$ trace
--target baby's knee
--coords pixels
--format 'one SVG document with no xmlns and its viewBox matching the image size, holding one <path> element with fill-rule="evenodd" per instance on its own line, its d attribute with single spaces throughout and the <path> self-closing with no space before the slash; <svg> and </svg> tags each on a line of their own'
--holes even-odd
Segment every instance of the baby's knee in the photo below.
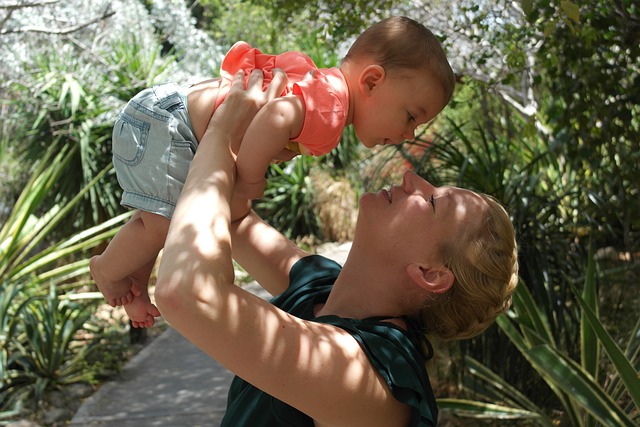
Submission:
<svg viewBox="0 0 640 427">
<path fill-rule="evenodd" d="M 142 212 L 139 219 L 144 227 L 146 234 L 158 248 L 162 248 L 167 236 L 170 223 L 170 220 L 164 216 L 147 212 Z"/>
</svg>

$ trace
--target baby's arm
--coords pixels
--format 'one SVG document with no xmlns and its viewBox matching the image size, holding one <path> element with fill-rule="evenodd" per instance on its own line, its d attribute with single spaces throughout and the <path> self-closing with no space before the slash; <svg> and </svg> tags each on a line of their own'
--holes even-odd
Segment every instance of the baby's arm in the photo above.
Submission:
<svg viewBox="0 0 640 427">
<path fill-rule="evenodd" d="M 256 199 L 262 196 L 266 184 L 265 173 L 270 163 L 284 148 L 291 138 L 298 136 L 302 129 L 305 111 L 304 102 L 297 96 L 284 96 L 271 101 L 261 109 L 251 123 L 242 141 L 237 158 L 237 179 L 235 191 L 238 196 L 250 199 Z"/>
</svg>

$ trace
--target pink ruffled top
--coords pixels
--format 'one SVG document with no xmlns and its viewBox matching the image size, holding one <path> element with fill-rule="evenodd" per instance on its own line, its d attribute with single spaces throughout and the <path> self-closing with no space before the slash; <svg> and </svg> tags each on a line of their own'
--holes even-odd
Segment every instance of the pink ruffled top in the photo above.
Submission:
<svg viewBox="0 0 640 427">
<path fill-rule="evenodd" d="M 264 88 L 272 81 L 274 67 L 281 69 L 288 75 L 289 83 L 282 95 L 294 94 L 301 97 L 305 103 L 306 111 L 301 134 L 291 140 L 298 144 L 291 144 L 287 147 L 302 154 L 308 154 L 317 156 L 325 154 L 338 145 L 347 119 L 349 104 L 348 88 L 343 75 L 338 68 L 318 69 L 308 56 L 299 52 L 287 52 L 277 55 L 265 54 L 243 41 L 235 43 L 225 57 L 221 66 L 222 86 L 228 86 L 236 71 L 245 70 L 245 84 L 252 69 L 261 69 L 264 77 Z M 315 70 L 315 78 L 302 81 L 307 73 Z M 225 97 L 218 96 L 215 107 L 216 109 Z"/>
</svg>

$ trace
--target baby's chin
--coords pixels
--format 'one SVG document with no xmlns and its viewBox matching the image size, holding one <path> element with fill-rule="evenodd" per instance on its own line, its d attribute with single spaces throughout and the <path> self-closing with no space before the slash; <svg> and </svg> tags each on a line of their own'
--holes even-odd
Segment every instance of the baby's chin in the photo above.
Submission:
<svg viewBox="0 0 640 427">
<path fill-rule="evenodd" d="M 383 140 L 375 140 L 358 138 L 362 145 L 369 149 L 379 145 L 383 145 Z"/>
</svg>

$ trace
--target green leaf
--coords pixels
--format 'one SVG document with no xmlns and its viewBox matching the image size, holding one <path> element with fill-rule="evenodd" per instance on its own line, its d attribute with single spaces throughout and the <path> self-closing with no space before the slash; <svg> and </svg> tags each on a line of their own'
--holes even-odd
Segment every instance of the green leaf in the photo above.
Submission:
<svg viewBox="0 0 640 427">
<path fill-rule="evenodd" d="M 580 296 L 574 285 L 570 283 L 569 284 L 576 295 L 576 299 L 582 309 L 586 319 L 590 324 L 601 343 L 611 362 L 621 379 L 627 389 L 628 394 L 635 404 L 636 408 L 640 408 L 640 377 L 631 363 L 606 330 L 591 308 Z"/>
<path fill-rule="evenodd" d="M 465 357 L 465 362 L 470 372 L 476 377 L 481 379 L 500 392 L 503 400 L 512 405 L 517 405 L 530 413 L 538 414 L 538 422 L 541 426 L 550 427 L 554 426 L 553 421 L 545 415 L 545 411 L 534 403 L 526 396 L 487 367 L 478 361 L 470 357 Z"/>
<path fill-rule="evenodd" d="M 496 320 L 497 324 L 508 337 L 512 343 L 516 346 L 522 355 L 528 360 L 531 365 L 545 381 L 560 400 L 565 410 L 566 415 L 569 419 L 570 425 L 579 425 L 579 416 L 571 395 L 567 395 L 557 383 L 549 378 L 547 374 L 547 366 L 539 364 L 537 360 L 533 359 L 529 351 L 530 346 L 526 342 L 522 334 L 506 316 L 499 316 Z"/>
<path fill-rule="evenodd" d="M 449 410 L 458 416 L 481 419 L 483 418 L 496 419 L 536 419 L 541 418 L 539 414 L 521 409 L 477 401 L 460 399 L 440 398 L 437 402 L 438 407 L 443 410 Z"/>
<path fill-rule="evenodd" d="M 548 20 L 544 25 L 543 29 L 543 33 L 545 37 L 549 37 L 555 31 L 556 25 L 556 21 L 554 20 Z"/>
<path fill-rule="evenodd" d="M 636 425 L 629 417 L 606 393 L 587 372 L 582 369 L 577 363 L 559 353 L 548 345 L 542 345 L 525 351 L 526 357 L 539 367 L 545 367 L 539 370 L 548 383 L 552 383 L 560 388 L 583 408 L 605 425 L 626 426 L 632 427 Z"/>
<path fill-rule="evenodd" d="M 527 325 L 537 334 L 533 335 L 526 332 L 529 330 L 522 330 L 523 334 L 530 346 L 536 345 L 542 343 L 550 343 L 555 347 L 556 345 L 547 320 L 542 312 L 537 306 L 529 289 L 525 286 L 518 286 L 514 298 L 515 302 L 514 307 L 518 317 L 518 321 L 523 324 Z"/>
<path fill-rule="evenodd" d="M 599 357 L 599 347 L 596 336 L 593 329 L 587 319 L 584 309 L 581 313 L 581 322 L 580 326 L 581 336 L 581 345 L 582 367 L 591 375 L 597 379 L 597 373 Z M 586 305 L 590 307 L 596 315 L 598 310 L 596 286 L 596 281 L 595 262 L 594 258 L 595 254 L 593 243 L 590 243 L 585 283 L 582 297 Z"/>
<path fill-rule="evenodd" d="M 70 116 L 74 116 L 78 108 L 82 91 L 82 89 L 78 83 L 71 74 L 64 74 L 64 81 L 61 87 L 60 94 L 58 102 L 61 108 L 64 106 L 68 95 L 70 98 Z"/>
<path fill-rule="evenodd" d="M 560 2 L 560 6 L 562 10 L 568 18 L 570 18 L 573 22 L 578 23 L 580 22 L 580 13 L 578 5 L 570 1 L 565 0 Z"/>
</svg>

